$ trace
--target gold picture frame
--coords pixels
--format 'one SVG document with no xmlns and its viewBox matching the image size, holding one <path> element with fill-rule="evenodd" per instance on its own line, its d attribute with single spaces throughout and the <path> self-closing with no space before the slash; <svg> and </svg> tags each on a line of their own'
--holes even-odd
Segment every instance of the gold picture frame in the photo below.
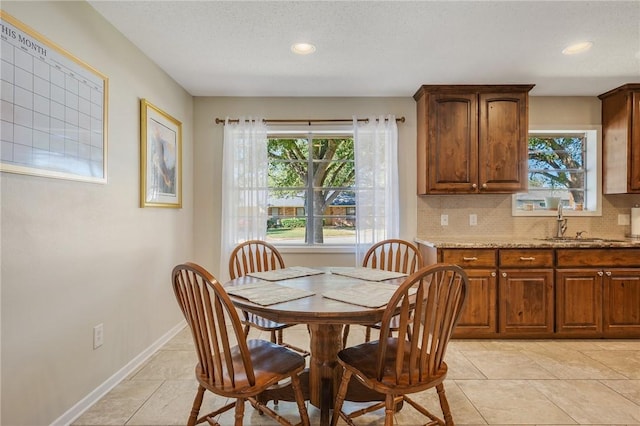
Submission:
<svg viewBox="0 0 640 426">
<path fill-rule="evenodd" d="M 140 207 L 151 207 L 182 208 L 182 123 L 145 99 L 140 99 L 140 106 L 141 113 L 140 140 Z"/>
</svg>

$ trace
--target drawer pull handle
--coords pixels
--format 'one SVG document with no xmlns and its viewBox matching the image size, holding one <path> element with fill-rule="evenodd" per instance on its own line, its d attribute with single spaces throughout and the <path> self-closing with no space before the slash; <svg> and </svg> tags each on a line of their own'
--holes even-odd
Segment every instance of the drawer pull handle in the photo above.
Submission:
<svg viewBox="0 0 640 426">
<path fill-rule="evenodd" d="M 463 260 L 466 261 L 475 261 L 479 259 L 476 257 L 463 257 Z"/>
<path fill-rule="evenodd" d="M 520 259 L 522 261 L 533 261 L 537 258 L 533 257 L 525 257 L 521 256 Z"/>
</svg>

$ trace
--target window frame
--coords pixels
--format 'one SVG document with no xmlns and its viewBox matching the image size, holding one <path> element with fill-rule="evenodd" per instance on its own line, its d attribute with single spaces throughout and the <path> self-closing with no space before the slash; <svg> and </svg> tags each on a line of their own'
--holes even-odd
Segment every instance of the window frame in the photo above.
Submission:
<svg viewBox="0 0 640 426">
<path fill-rule="evenodd" d="M 337 125 L 333 124 L 329 126 L 324 125 L 300 126 L 295 125 L 277 128 L 268 130 L 267 135 L 268 139 L 279 138 L 308 137 L 314 138 L 347 137 L 354 138 L 354 131 L 352 125 Z M 281 242 L 269 240 L 270 243 L 277 247 L 282 253 L 299 253 L 320 252 L 343 253 L 355 253 L 355 234 L 354 236 L 354 242 L 341 244 L 328 242 L 316 243 L 297 242 L 293 243 Z M 305 216 L 313 215 L 313 208 L 305 209 Z M 307 183 L 305 191 L 314 191 Z M 307 227 L 306 231 L 309 232 L 310 225 L 307 220 Z M 307 192 L 307 196 L 310 196 L 310 192 Z"/>
<path fill-rule="evenodd" d="M 569 209 L 564 209 L 563 216 L 585 217 L 602 216 L 602 158 L 601 125 L 557 126 L 536 126 L 529 129 L 528 134 L 579 133 L 586 133 L 587 152 L 585 168 L 585 191 L 588 195 L 587 200 L 595 199 L 595 205 L 590 203 L 588 210 L 586 205 L 584 210 L 580 211 Z M 545 210 L 539 209 L 530 211 L 517 209 L 517 198 L 518 194 L 512 194 L 512 216 L 519 217 L 552 217 L 557 215 L 556 210 Z M 527 180 L 529 175 L 527 171 Z"/>
</svg>

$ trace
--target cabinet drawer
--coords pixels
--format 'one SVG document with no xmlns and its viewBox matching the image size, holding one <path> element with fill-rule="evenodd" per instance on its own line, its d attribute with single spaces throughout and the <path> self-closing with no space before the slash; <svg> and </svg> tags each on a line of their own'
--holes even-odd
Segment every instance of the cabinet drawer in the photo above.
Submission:
<svg viewBox="0 0 640 426">
<path fill-rule="evenodd" d="M 502 267 L 528 268 L 529 267 L 553 267 L 553 250 L 545 249 L 499 249 L 499 266 Z"/>
<path fill-rule="evenodd" d="M 496 267 L 496 250 L 492 249 L 443 249 L 441 253 L 442 262 L 456 264 L 463 268 L 471 268 L 492 267 Z"/>
<path fill-rule="evenodd" d="M 557 265 L 558 268 L 567 267 L 640 267 L 640 248 L 602 248 L 598 249 L 556 249 Z"/>
</svg>

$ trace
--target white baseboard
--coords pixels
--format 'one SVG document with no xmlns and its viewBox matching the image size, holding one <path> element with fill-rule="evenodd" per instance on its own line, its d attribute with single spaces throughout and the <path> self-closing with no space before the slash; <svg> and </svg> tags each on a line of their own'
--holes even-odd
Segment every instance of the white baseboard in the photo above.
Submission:
<svg viewBox="0 0 640 426">
<path fill-rule="evenodd" d="M 130 374 L 134 371 L 177 334 L 186 326 L 186 322 L 183 321 L 171 329 L 160 338 L 133 359 L 117 372 L 100 385 L 53 422 L 49 426 L 65 426 L 69 425 L 100 399 L 116 386 Z"/>
</svg>

